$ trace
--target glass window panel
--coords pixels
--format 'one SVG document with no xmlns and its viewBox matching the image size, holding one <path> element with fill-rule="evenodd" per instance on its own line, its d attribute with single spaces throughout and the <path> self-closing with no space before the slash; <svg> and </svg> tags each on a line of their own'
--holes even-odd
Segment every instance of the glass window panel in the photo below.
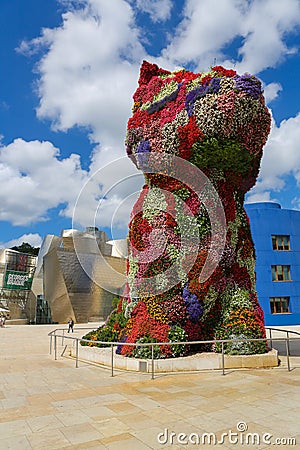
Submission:
<svg viewBox="0 0 300 450">
<path fill-rule="evenodd" d="M 276 281 L 276 266 L 272 266 L 272 281 Z"/>
<path fill-rule="evenodd" d="M 272 246 L 273 250 L 280 250 L 278 251 L 290 250 L 290 236 L 288 235 L 272 235 Z"/>
<path fill-rule="evenodd" d="M 289 266 L 283 266 L 284 281 L 285 280 L 290 280 L 290 270 Z"/>
<path fill-rule="evenodd" d="M 291 281 L 290 270 L 290 266 L 288 265 L 273 265 L 275 266 L 271 266 L 272 272 L 272 281 Z"/>
<path fill-rule="evenodd" d="M 274 314 L 279 314 L 288 313 L 290 312 L 289 307 L 289 297 L 270 297 L 270 305 L 271 313 Z"/>
<path fill-rule="evenodd" d="M 288 299 L 282 299 L 282 312 L 289 312 L 289 308 Z"/>
<path fill-rule="evenodd" d="M 284 236 L 283 242 L 284 244 L 284 250 L 289 250 L 290 248 L 290 241 L 289 236 Z"/>
</svg>

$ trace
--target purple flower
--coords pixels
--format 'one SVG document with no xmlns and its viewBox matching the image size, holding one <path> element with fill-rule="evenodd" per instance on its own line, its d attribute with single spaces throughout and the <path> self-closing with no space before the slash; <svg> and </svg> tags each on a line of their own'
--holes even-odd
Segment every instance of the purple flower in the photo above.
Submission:
<svg viewBox="0 0 300 450">
<path fill-rule="evenodd" d="M 183 298 L 185 302 L 190 320 L 193 322 L 198 322 L 201 317 L 202 317 L 203 313 L 203 307 L 200 303 L 196 294 L 192 294 L 188 289 L 187 285 L 186 285 L 183 290 Z"/>
<path fill-rule="evenodd" d="M 236 74 L 233 78 L 235 81 L 235 89 L 238 91 L 244 92 L 252 97 L 257 100 L 260 96 L 262 92 L 261 87 L 261 83 L 257 78 L 252 75 L 246 73 L 240 76 Z"/>
<path fill-rule="evenodd" d="M 157 112 L 162 109 L 163 109 L 166 104 L 167 103 L 176 99 L 180 89 L 182 83 L 179 83 L 177 89 L 170 94 L 166 96 L 162 99 L 153 103 L 148 107 L 146 111 L 150 114 Z"/>
<path fill-rule="evenodd" d="M 204 97 L 205 95 L 218 92 L 220 88 L 220 78 L 214 78 L 209 81 L 208 81 L 196 88 L 189 92 L 186 97 L 186 101 L 185 106 L 189 117 L 192 116 L 193 112 L 194 105 L 197 99 Z"/>
<path fill-rule="evenodd" d="M 150 142 L 148 140 L 145 140 L 141 141 L 137 148 L 137 153 L 140 154 L 138 153 L 143 153 L 150 152 L 151 150 L 150 146 Z"/>
<path fill-rule="evenodd" d="M 123 345 L 121 345 L 121 343 L 125 343 L 127 341 L 127 337 L 124 333 L 120 339 L 119 338 L 120 345 L 119 343 L 116 350 L 116 354 L 119 354 L 120 355 L 122 351 Z"/>
<path fill-rule="evenodd" d="M 148 140 L 144 140 L 142 141 L 141 141 L 137 148 L 137 157 L 138 165 L 141 169 L 145 171 L 149 171 L 148 156 L 143 156 L 146 154 L 150 152 L 151 150 L 150 143 Z"/>
</svg>

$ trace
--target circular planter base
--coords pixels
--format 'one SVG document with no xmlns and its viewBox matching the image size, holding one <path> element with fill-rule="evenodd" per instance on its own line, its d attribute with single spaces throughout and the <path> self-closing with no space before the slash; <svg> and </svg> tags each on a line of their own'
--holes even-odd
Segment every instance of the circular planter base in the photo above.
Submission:
<svg viewBox="0 0 300 450">
<path fill-rule="evenodd" d="M 162 359 L 154 359 L 154 369 L 155 373 L 186 371 L 195 371 L 209 369 L 222 369 L 222 355 L 219 353 L 200 353 L 188 356 L 176 358 Z M 268 352 L 263 354 L 247 355 L 224 355 L 224 369 L 237 368 L 260 368 L 277 367 L 279 363 L 277 350 L 272 349 Z M 116 354 L 114 349 L 113 360 L 114 368 L 119 369 L 141 372 L 146 372 L 150 373 L 152 370 L 152 363 L 151 359 L 143 359 L 131 358 Z M 111 363 L 112 353 L 111 348 L 85 347 L 79 346 L 79 359 L 92 362 L 111 367 Z M 73 347 L 71 350 L 71 356 L 76 357 L 75 350 Z"/>
</svg>

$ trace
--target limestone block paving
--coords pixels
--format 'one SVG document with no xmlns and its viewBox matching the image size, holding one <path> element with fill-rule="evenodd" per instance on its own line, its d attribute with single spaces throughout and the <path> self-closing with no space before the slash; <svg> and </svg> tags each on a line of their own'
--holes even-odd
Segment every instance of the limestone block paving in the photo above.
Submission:
<svg viewBox="0 0 300 450">
<path fill-rule="evenodd" d="M 182 433 L 188 437 L 208 433 L 215 433 L 217 439 L 229 430 L 236 431 L 238 423 L 243 422 L 247 425 L 247 432 L 260 434 L 269 433 L 275 438 L 297 438 L 297 445 L 285 445 L 284 448 L 300 448 L 299 414 L 300 386 L 300 363 L 290 373 L 283 367 L 268 369 L 230 370 L 223 377 L 220 371 L 207 371 L 194 373 L 158 374 L 152 381 L 150 374 L 118 371 L 111 378 L 109 370 L 81 362 L 76 370 L 73 358 L 59 356 L 57 362 L 49 353 L 49 342 L 47 334 L 54 327 L 47 325 L 34 326 L 12 325 L 1 330 L 0 376 L 2 381 L 0 391 L 0 450 L 12 449 L 17 450 L 91 449 L 126 450 L 198 448 L 230 449 L 243 447 L 230 444 L 227 439 L 222 444 L 208 445 L 181 445 L 176 438 Z M 264 450 L 276 446 L 256 444 L 247 448 Z M 158 436 L 167 441 L 163 444 L 158 441 Z"/>
</svg>

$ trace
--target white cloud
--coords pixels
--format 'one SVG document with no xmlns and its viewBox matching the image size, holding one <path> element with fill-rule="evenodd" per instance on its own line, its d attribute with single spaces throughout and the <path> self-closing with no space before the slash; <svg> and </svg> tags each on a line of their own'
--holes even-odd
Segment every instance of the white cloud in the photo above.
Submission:
<svg viewBox="0 0 300 450">
<path fill-rule="evenodd" d="M 48 49 L 38 66 L 40 77 L 38 88 L 40 102 L 37 112 L 39 118 L 51 120 L 55 129 L 66 130 L 76 125 L 86 127 L 90 132 L 91 139 L 95 142 L 116 147 L 114 156 L 120 155 L 119 147 L 125 136 L 126 126 L 132 103 L 132 94 L 136 88 L 139 66 L 145 52 L 139 41 L 139 32 L 134 22 L 134 14 L 129 4 L 122 0 L 87 0 L 82 2 L 84 7 L 71 10 L 64 14 L 62 26 L 54 29 L 44 29 L 41 37 L 27 44 L 29 50 L 38 46 L 43 46 Z"/>
<path fill-rule="evenodd" d="M 95 221 L 97 226 L 103 227 L 112 225 L 118 228 L 123 228 L 125 235 L 131 209 L 143 182 L 143 177 L 127 157 L 111 161 L 111 148 L 104 148 L 101 154 L 97 151 L 93 158 L 89 172 L 82 170 L 80 162 L 80 157 L 73 153 L 67 158 L 60 158 L 59 151 L 49 142 L 32 141 L 27 142 L 19 138 L 7 146 L 0 147 L 0 177 L 1 181 L 0 202 L 0 220 L 9 221 L 14 225 L 27 225 L 48 219 L 48 211 L 52 208 L 60 207 L 59 215 L 71 219 L 75 210 L 76 227 L 83 227 L 93 225 Z M 79 195 L 83 201 L 76 202 Z"/>
<path fill-rule="evenodd" d="M 268 67 L 275 67 L 285 56 L 297 51 L 297 48 L 289 48 L 286 43 L 287 36 L 294 31 L 300 22 L 300 5 L 298 0 L 253 0 L 249 1 L 239 0 L 187 0 L 184 12 L 184 18 L 175 31 L 175 34 L 170 43 L 162 52 L 162 60 L 171 61 L 181 64 L 195 63 L 198 71 L 205 70 L 215 62 L 229 67 L 235 65 L 239 72 L 247 71 L 257 73 Z M 226 46 L 232 43 L 235 38 L 242 40 L 238 49 L 238 60 L 228 60 L 226 53 Z"/>
<path fill-rule="evenodd" d="M 272 191 L 278 192 L 284 188 L 286 183 L 285 177 L 292 175 L 300 187 L 300 154 L 299 150 L 300 134 L 300 114 L 287 120 L 283 120 L 277 128 L 276 124 L 272 120 L 272 127 L 269 139 L 265 147 L 261 164 L 260 176 L 256 184 L 249 194 L 248 201 L 257 201 L 270 200 L 272 196 Z"/>
<path fill-rule="evenodd" d="M 22 245 L 22 243 L 29 243 L 31 246 L 36 247 L 40 247 L 41 243 L 42 243 L 42 239 L 40 235 L 36 233 L 30 233 L 28 234 L 24 234 L 18 238 L 17 238 L 5 243 L 0 243 L 0 248 L 9 248 Z"/>
<path fill-rule="evenodd" d="M 300 6 L 298 0 L 250 0 L 187 0 L 183 12 L 183 20 L 174 30 L 170 30 L 170 43 L 163 49 L 160 58 L 155 58 L 147 55 L 142 43 L 148 36 L 137 27 L 135 13 L 136 7 L 151 12 L 158 17 L 159 11 L 165 19 L 170 12 L 171 4 L 170 0 L 113 0 L 83 0 L 79 3 L 71 0 L 60 1 L 70 9 L 62 17 L 62 25 L 53 29 L 44 29 L 40 37 L 21 44 L 20 48 L 29 52 L 40 48 L 45 52 L 37 67 L 39 75 L 38 94 L 41 100 L 36 112 L 39 118 L 51 120 L 54 128 L 65 131 L 77 125 L 87 129 L 93 142 L 101 144 L 96 151 L 109 147 L 111 159 L 124 155 L 124 141 L 127 120 L 131 113 L 132 95 L 136 88 L 140 63 L 143 58 L 156 61 L 166 68 L 173 68 L 191 63 L 197 66 L 198 70 L 206 69 L 216 60 L 217 64 L 236 65 L 238 72 L 249 71 L 259 72 L 265 68 L 277 65 L 285 55 L 296 49 L 289 49 L 285 41 L 300 22 Z M 242 59 L 238 61 L 228 61 L 223 49 L 237 38 L 242 39 L 238 50 Z M 267 85 L 266 92 L 270 101 L 276 97 L 281 88 L 279 84 L 275 82 Z"/>
<path fill-rule="evenodd" d="M 257 193 L 251 191 L 247 197 L 247 198 L 245 203 L 249 203 L 264 202 L 272 202 L 277 201 L 273 198 L 271 198 L 271 193 L 268 191 L 257 192 Z"/>
<path fill-rule="evenodd" d="M 105 0 L 86 0 L 81 2 L 82 8 L 72 1 L 64 2 L 71 8 L 62 16 L 63 20 L 61 27 L 53 29 L 44 29 L 41 36 L 20 46 L 20 50 L 29 53 L 43 49 L 44 55 L 37 67 L 39 75 L 38 92 L 40 103 L 37 109 L 37 114 L 40 119 L 50 119 L 54 129 L 66 131 L 75 126 L 86 127 L 90 134 L 91 141 L 98 143 L 93 152 L 88 176 L 92 177 L 93 173 L 108 163 L 126 155 L 124 144 L 127 120 L 131 114 L 132 96 L 137 86 L 140 63 L 146 54 L 139 40 L 139 31 L 134 22 L 134 14 L 129 4 L 122 0 L 109 1 Z M 31 212 L 32 221 L 42 220 L 46 214 L 47 209 L 55 206 L 60 203 L 64 204 L 60 214 L 72 218 L 74 203 L 82 186 L 88 178 L 81 169 L 79 159 L 78 164 L 74 169 L 75 177 L 81 178 L 64 189 L 50 189 L 45 185 L 47 201 L 42 206 L 40 201 Z M 95 181 L 88 183 L 90 197 L 85 204 L 76 207 L 77 224 L 83 226 L 90 225 L 97 214 L 98 200 L 107 189 L 116 168 L 111 168 L 111 172 L 102 173 L 101 186 Z M 115 188 L 113 194 L 109 194 L 105 201 L 106 208 L 104 214 L 97 216 L 98 226 L 108 226 L 111 222 L 114 208 L 129 194 L 129 190 L 140 190 L 141 182 L 136 180 L 124 188 Z M 135 168 L 129 160 L 117 170 L 120 181 Z M 118 224 L 126 229 L 130 210 L 127 206 L 119 215 Z M 14 217 L 14 223 L 23 221 L 22 217 Z M 73 155 L 63 163 L 71 162 L 76 157 Z M 30 194 L 35 187 L 30 185 L 27 190 Z M 19 183 L 26 182 L 17 177 Z M 28 183 L 34 183 L 29 178 Z"/>
<path fill-rule="evenodd" d="M 194 64 L 198 70 L 204 70 L 214 63 L 232 66 L 236 63 L 236 69 L 240 72 L 246 71 L 258 72 L 268 67 L 274 67 L 296 49 L 288 47 L 286 40 L 300 22 L 299 0 L 200 0 L 186 0 L 182 21 L 176 29 L 170 30 L 169 43 L 162 51 L 159 59 L 147 55 L 142 43 L 147 40 L 135 23 L 135 12 L 137 7 L 148 13 L 154 23 L 151 33 L 156 31 L 160 21 L 170 18 L 171 4 L 169 0 L 141 0 L 127 2 L 123 0 L 84 0 L 80 1 L 60 0 L 70 9 L 62 15 L 62 24 L 56 28 L 43 30 L 41 36 L 31 41 L 21 43 L 20 50 L 29 54 L 40 50 L 44 53 L 36 69 L 39 77 L 37 91 L 40 99 L 37 114 L 39 118 L 50 120 L 54 129 L 66 131 L 75 126 L 86 127 L 93 142 L 98 144 L 93 152 L 89 174 L 81 169 L 79 156 L 73 154 L 61 160 L 58 150 L 49 142 L 16 140 L 6 147 L 0 148 L 0 176 L 2 181 L 0 218 L 19 225 L 47 219 L 47 210 L 61 205 L 61 215 L 72 217 L 74 203 L 77 195 L 89 176 L 109 162 L 125 154 L 124 142 L 127 119 L 131 115 L 132 95 L 136 89 L 141 59 L 156 60 L 164 67 L 173 69 L 178 65 Z M 284 176 L 292 172 L 300 184 L 299 159 L 296 150 L 299 139 L 299 116 L 280 123 L 279 127 L 273 124 L 272 134 L 264 152 L 260 179 L 248 198 L 269 200 L 272 196 L 271 191 L 283 189 L 285 183 Z M 113 169 L 102 175 L 100 190 L 99 183 L 89 182 L 90 198 L 78 211 L 79 223 L 90 225 L 90 221 L 96 214 L 99 225 L 110 224 L 115 207 L 140 186 L 140 181 L 135 180 L 115 188 L 114 192 L 108 195 L 102 215 L 97 214 L 98 200 L 109 185 Z M 238 50 L 240 61 L 229 61 L 225 48 L 239 38 L 240 42 Z M 265 86 L 266 95 L 269 102 L 276 98 L 282 87 L 275 82 Z M 120 223 L 126 223 L 130 207 L 120 208 Z M 117 170 L 119 178 L 123 179 L 130 171 L 125 164 Z"/>
<path fill-rule="evenodd" d="M 198 66 L 199 70 L 204 70 L 213 64 L 214 58 L 221 59 L 221 47 L 230 42 L 236 35 L 241 17 L 240 7 L 236 1 L 228 0 L 204 0 L 200 2 L 197 0 L 187 0 L 183 14 L 184 18 L 175 31 L 175 35 L 171 42 L 162 52 L 162 57 L 177 64 L 186 64 L 193 62 Z"/>
<path fill-rule="evenodd" d="M 274 83 L 269 83 L 269 84 L 264 86 L 264 93 L 266 104 L 268 104 L 272 101 L 277 98 L 279 94 L 282 90 L 282 86 L 278 83 L 272 82 Z"/>
<path fill-rule="evenodd" d="M 291 202 L 292 205 L 294 209 L 300 210 L 300 198 L 298 197 L 294 197 Z"/>
<path fill-rule="evenodd" d="M 130 212 L 139 192 L 144 180 L 142 173 L 138 171 L 129 159 L 125 156 L 113 161 L 107 161 L 106 165 L 101 160 L 101 168 L 99 169 L 100 163 L 96 162 L 99 155 L 98 152 L 95 157 L 89 177 L 87 181 L 79 193 L 74 212 L 73 219 L 73 227 L 93 225 L 105 227 L 111 227 L 112 235 L 115 228 L 123 228 L 125 236 L 127 229 Z M 104 149 L 108 152 L 107 159 L 109 158 L 109 149 Z M 73 213 L 70 209 L 69 214 Z"/>
<path fill-rule="evenodd" d="M 241 25 L 241 32 L 245 39 L 244 43 L 239 52 L 242 57 L 242 61 L 241 66 L 251 72 L 256 73 L 268 67 L 276 67 L 282 60 L 285 56 L 297 51 L 297 48 L 289 48 L 285 41 L 286 35 L 291 32 L 299 25 L 300 17 L 300 5 L 298 0 L 287 0 L 283 2 L 279 0 L 267 0 L 263 1 L 257 0 L 252 3 L 247 14 L 243 18 Z"/>
<path fill-rule="evenodd" d="M 227 61 L 229 67 L 235 63 L 239 71 L 260 71 L 267 67 L 272 67 L 278 64 L 286 54 L 297 50 L 288 48 L 285 41 L 300 23 L 300 5 L 298 0 L 250 0 L 187 0 L 183 12 L 183 20 L 174 30 L 170 30 L 170 43 L 162 51 L 160 58 L 148 56 L 141 42 L 148 37 L 137 27 L 135 13 L 136 8 L 159 10 L 164 17 L 168 15 L 171 7 L 170 0 L 138 0 L 138 2 L 121 0 L 83 0 L 79 3 L 71 0 L 60 1 L 70 9 L 62 17 L 62 25 L 53 29 L 44 29 L 40 37 L 21 44 L 20 48 L 28 52 L 42 49 L 44 53 L 36 69 L 39 74 L 38 93 L 40 100 L 37 112 L 39 118 L 51 120 L 54 128 L 65 131 L 77 125 L 88 129 L 92 141 L 110 149 L 111 159 L 124 155 L 124 140 L 127 122 L 132 104 L 132 95 L 136 88 L 140 64 L 143 58 L 156 60 L 166 67 L 172 68 L 191 63 L 197 65 L 199 70 L 206 69 L 216 60 L 217 64 L 226 62 L 225 47 L 237 38 L 242 39 L 239 50 L 242 61 Z M 270 99 L 275 98 L 281 88 L 275 81 L 267 86 Z"/>
<path fill-rule="evenodd" d="M 144 12 L 149 14 L 150 17 L 153 22 L 159 22 L 164 21 L 170 18 L 171 14 L 172 4 L 171 0 L 136 0 L 136 4 L 137 8 Z"/>
<path fill-rule="evenodd" d="M 9 221 L 15 225 L 25 225 L 47 219 L 47 211 L 59 205 L 63 208 L 63 204 L 74 204 L 78 190 L 88 175 L 81 168 L 79 155 L 72 154 L 66 159 L 59 159 L 59 151 L 49 142 L 32 141 L 27 142 L 19 138 L 7 146 L 0 147 L 0 177 L 1 181 L 0 202 L 0 220 Z"/>
</svg>

